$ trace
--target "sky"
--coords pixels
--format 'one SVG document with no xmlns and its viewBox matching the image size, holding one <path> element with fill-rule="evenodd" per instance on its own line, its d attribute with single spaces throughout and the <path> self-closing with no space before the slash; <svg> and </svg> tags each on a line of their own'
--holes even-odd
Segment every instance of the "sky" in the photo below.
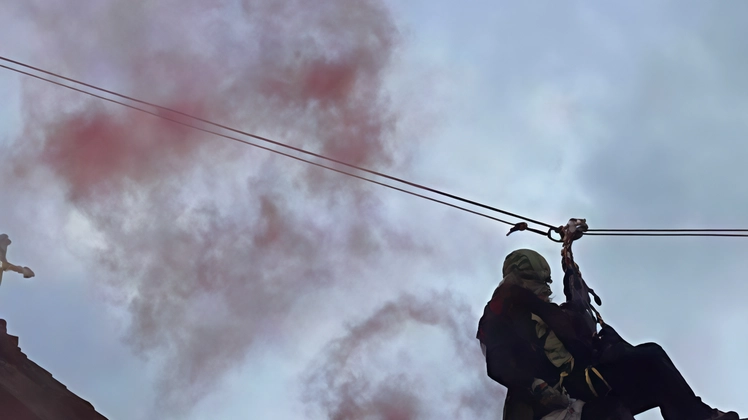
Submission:
<svg viewBox="0 0 748 420">
<path fill-rule="evenodd" d="M 500 280 L 504 255 L 517 248 L 536 248 L 552 263 L 556 300 L 562 297 L 559 245 L 529 232 L 506 235 L 506 225 L 217 137 L 0 69 L 0 230 L 11 238 L 8 261 L 33 268 L 37 277 L 27 280 L 7 272 L 0 288 L 0 314 L 26 354 L 109 419 L 500 419 L 505 389 L 487 378 L 475 331 L 483 307 Z M 742 23 L 748 4 L 659 1 L 620 5 L 586 2 L 448 2 L 368 0 L 332 0 L 320 5 L 298 0 L 26 1 L 4 1 L 0 6 L 0 55 L 112 90 L 557 225 L 573 217 L 585 217 L 591 228 L 748 228 L 746 171 L 748 120 L 748 28 Z M 703 401 L 721 409 L 748 413 L 741 380 L 748 371 L 744 330 L 748 240 L 731 238 L 624 238 L 587 236 L 575 245 L 575 256 L 586 280 L 602 299 L 601 315 L 631 343 L 659 342 Z M 661 418 L 652 410 L 637 418 Z"/>
</svg>

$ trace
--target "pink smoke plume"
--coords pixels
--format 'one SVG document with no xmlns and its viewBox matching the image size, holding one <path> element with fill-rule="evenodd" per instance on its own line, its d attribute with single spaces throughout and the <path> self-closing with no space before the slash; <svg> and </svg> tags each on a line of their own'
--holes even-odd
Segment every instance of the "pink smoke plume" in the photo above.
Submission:
<svg viewBox="0 0 748 420">
<path fill-rule="evenodd" d="M 159 408 L 179 416 L 191 408 L 255 348 L 304 332 L 289 316 L 300 308 L 323 306 L 312 298 L 332 288 L 346 290 L 371 262 L 393 253 L 415 253 L 424 250 L 399 227 L 385 224 L 379 200 L 367 185 L 259 151 L 249 149 L 146 115 L 32 82 L 25 83 L 26 129 L 16 144 L 14 174 L 20 178 L 38 180 L 39 173 L 48 173 L 64 190 L 67 201 L 88 218 L 104 245 L 95 259 L 111 273 L 100 280 L 128 309 L 132 320 L 126 341 L 142 355 L 157 355 L 165 361 L 157 398 Z M 397 115 L 383 84 L 397 47 L 398 32 L 388 11 L 379 0 L 308 2 L 302 0 L 205 2 L 200 0 L 125 2 L 29 1 L 17 6 L 16 13 L 32 22 L 41 39 L 29 62 L 228 125 L 276 138 L 350 163 L 382 169 L 400 157 L 394 141 Z M 390 419 L 413 418 L 421 409 L 420 399 L 391 384 L 357 391 L 336 386 L 345 400 L 351 392 L 367 392 L 369 408 L 341 404 L 336 418 L 352 418 L 380 408 Z M 391 319 L 379 314 L 345 340 L 370 340 L 388 326 L 408 318 L 445 328 L 452 338 L 462 334 L 451 315 L 431 313 L 431 309 L 405 299 L 394 308 L 399 317 Z"/>
<path fill-rule="evenodd" d="M 403 295 L 381 307 L 366 319 L 350 327 L 344 336 L 330 343 L 308 376 L 306 397 L 312 406 L 323 413 L 322 417 L 337 420 L 350 420 L 364 418 L 376 418 L 384 420 L 409 420 L 439 418 L 470 419 L 492 417 L 491 413 L 499 413 L 503 398 L 500 387 L 490 382 L 485 375 L 480 375 L 485 369 L 481 353 L 474 336 L 475 322 L 468 305 L 449 293 L 429 293 L 422 296 Z M 445 354 L 445 348 L 416 347 L 407 358 L 408 349 L 400 349 L 391 355 L 396 367 L 389 366 L 388 360 L 374 356 L 382 353 L 384 347 L 398 336 L 418 336 L 418 328 L 433 327 L 444 335 L 454 357 L 445 370 L 443 357 L 427 363 L 415 363 L 419 359 L 427 359 L 430 354 Z M 459 369 L 475 372 L 475 379 L 470 383 L 449 386 L 450 374 Z M 432 339 L 428 343 L 443 343 Z M 414 340 L 408 337 L 408 344 Z"/>
</svg>

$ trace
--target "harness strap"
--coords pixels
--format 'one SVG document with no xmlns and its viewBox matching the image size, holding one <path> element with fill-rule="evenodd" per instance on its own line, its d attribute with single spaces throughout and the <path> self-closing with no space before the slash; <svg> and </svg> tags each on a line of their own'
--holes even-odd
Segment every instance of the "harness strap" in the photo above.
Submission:
<svg viewBox="0 0 748 420">
<path fill-rule="evenodd" d="M 588 386 L 591 391 L 595 397 L 599 397 L 599 396 L 592 383 L 589 372 L 590 370 L 605 384 L 608 389 L 606 395 L 612 388 L 600 373 L 595 367 L 587 367 L 585 370 L 585 379 Z"/>
<path fill-rule="evenodd" d="M 565 370 L 560 373 L 559 381 L 557 385 L 558 388 L 561 389 L 563 388 L 563 382 L 565 377 L 569 376 L 569 374 L 574 368 L 574 359 L 572 358 L 569 363 L 570 365 L 568 369 L 569 370 Z"/>
</svg>

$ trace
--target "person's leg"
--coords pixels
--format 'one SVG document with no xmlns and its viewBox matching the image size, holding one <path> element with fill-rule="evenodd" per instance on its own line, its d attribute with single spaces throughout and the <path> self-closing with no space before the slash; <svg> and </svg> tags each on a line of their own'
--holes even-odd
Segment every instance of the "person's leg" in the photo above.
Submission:
<svg viewBox="0 0 748 420">
<path fill-rule="evenodd" d="M 612 387 L 615 394 L 620 396 L 635 415 L 654 407 L 659 407 L 665 420 L 676 419 L 692 419 L 699 420 L 708 419 L 712 413 L 712 409 L 697 397 L 664 350 L 658 345 L 654 343 L 647 343 L 620 351 L 612 358 L 604 358 L 606 363 L 601 363 L 597 368 Z"/>
</svg>

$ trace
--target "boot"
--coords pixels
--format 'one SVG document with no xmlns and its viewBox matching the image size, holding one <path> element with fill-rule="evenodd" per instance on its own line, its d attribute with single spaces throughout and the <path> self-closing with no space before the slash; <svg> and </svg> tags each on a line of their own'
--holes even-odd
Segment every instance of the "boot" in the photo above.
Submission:
<svg viewBox="0 0 748 420">
<path fill-rule="evenodd" d="M 711 415 L 707 420 L 741 420 L 736 412 L 731 411 L 727 412 L 724 412 L 717 409 L 713 409 Z"/>
</svg>

